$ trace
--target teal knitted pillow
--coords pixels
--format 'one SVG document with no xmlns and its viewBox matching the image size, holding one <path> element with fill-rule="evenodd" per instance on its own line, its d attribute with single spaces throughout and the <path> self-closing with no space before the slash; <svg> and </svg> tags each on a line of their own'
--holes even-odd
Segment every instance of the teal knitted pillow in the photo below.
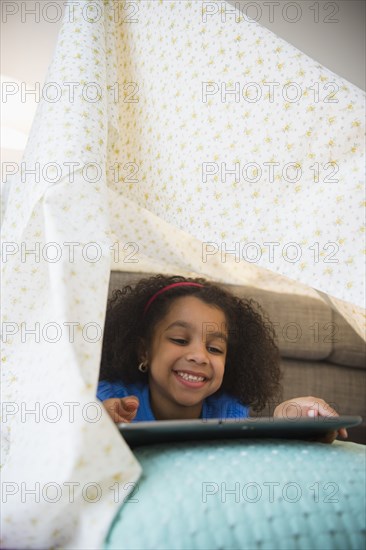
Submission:
<svg viewBox="0 0 366 550">
<path fill-rule="evenodd" d="M 312 442 L 275 440 L 228 440 L 199 443 L 184 443 L 136 448 L 135 453 L 143 468 L 143 475 L 129 499 L 121 508 L 111 528 L 105 544 L 105 549 L 136 550 L 156 550 L 307 549 L 365 549 L 365 446 L 337 441 L 330 445 Z"/>
</svg>

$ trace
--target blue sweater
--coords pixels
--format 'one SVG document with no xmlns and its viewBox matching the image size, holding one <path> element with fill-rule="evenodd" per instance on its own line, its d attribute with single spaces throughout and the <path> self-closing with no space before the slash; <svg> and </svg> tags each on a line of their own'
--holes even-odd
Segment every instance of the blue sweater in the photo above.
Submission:
<svg viewBox="0 0 366 550">
<path fill-rule="evenodd" d="M 98 385 L 97 394 L 97 398 L 101 401 L 111 398 L 120 398 L 133 395 L 138 397 L 140 404 L 135 419 L 131 422 L 148 421 L 154 421 L 156 420 L 150 406 L 149 389 L 147 384 L 126 384 L 119 382 L 100 381 Z M 221 394 L 215 394 L 206 398 L 203 402 L 201 417 L 202 419 L 219 418 L 247 418 L 249 415 L 249 408 L 241 403 L 236 399 L 227 394 L 223 393 Z"/>
</svg>

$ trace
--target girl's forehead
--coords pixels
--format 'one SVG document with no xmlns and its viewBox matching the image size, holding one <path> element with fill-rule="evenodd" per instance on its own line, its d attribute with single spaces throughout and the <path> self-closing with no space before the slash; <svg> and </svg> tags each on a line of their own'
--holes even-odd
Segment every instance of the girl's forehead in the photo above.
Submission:
<svg viewBox="0 0 366 550">
<path fill-rule="evenodd" d="M 188 321 L 194 324 L 194 322 L 210 322 L 223 323 L 227 320 L 224 311 L 216 305 L 205 302 L 195 296 L 184 296 L 172 300 L 166 313 L 162 320 L 162 321 L 166 323 L 176 319 Z"/>
</svg>

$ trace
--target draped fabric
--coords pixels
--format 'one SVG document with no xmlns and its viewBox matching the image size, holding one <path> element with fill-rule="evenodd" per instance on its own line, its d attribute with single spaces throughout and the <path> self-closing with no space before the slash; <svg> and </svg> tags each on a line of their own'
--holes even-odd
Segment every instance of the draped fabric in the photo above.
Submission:
<svg viewBox="0 0 366 550">
<path fill-rule="evenodd" d="M 69 3 L 22 162 L 22 170 L 12 178 L 3 225 L 3 445 L 3 488 L 3 546 L 99 548 L 116 511 L 141 475 L 139 464 L 95 398 L 110 270 L 161 272 L 203 276 L 227 283 L 240 283 L 274 291 L 308 295 L 322 291 L 360 335 L 364 330 L 364 196 L 364 93 L 223 2 L 136 1 L 128 3 L 96 0 Z"/>
</svg>

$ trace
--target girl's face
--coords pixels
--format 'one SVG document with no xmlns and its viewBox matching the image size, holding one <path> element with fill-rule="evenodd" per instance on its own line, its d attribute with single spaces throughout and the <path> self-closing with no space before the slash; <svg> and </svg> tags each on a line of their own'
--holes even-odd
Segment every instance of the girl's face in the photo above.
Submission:
<svg viewBox="0 0 366 550">
<path fill-rule="evenodd" d="M 227 350 L 227 340 L 228 336 L 225 315 L 223 311 L 192 296 L 175 299 L 166 315 L 156 326 L 150 349 L 144 357 L 149 366 L 149 383 L 151 406 L 155 416 L 159 420 L 168 419 L 199 418 L 201 412 L 203 400 L 218 390 L 222 384 Z"/>
</svg>

